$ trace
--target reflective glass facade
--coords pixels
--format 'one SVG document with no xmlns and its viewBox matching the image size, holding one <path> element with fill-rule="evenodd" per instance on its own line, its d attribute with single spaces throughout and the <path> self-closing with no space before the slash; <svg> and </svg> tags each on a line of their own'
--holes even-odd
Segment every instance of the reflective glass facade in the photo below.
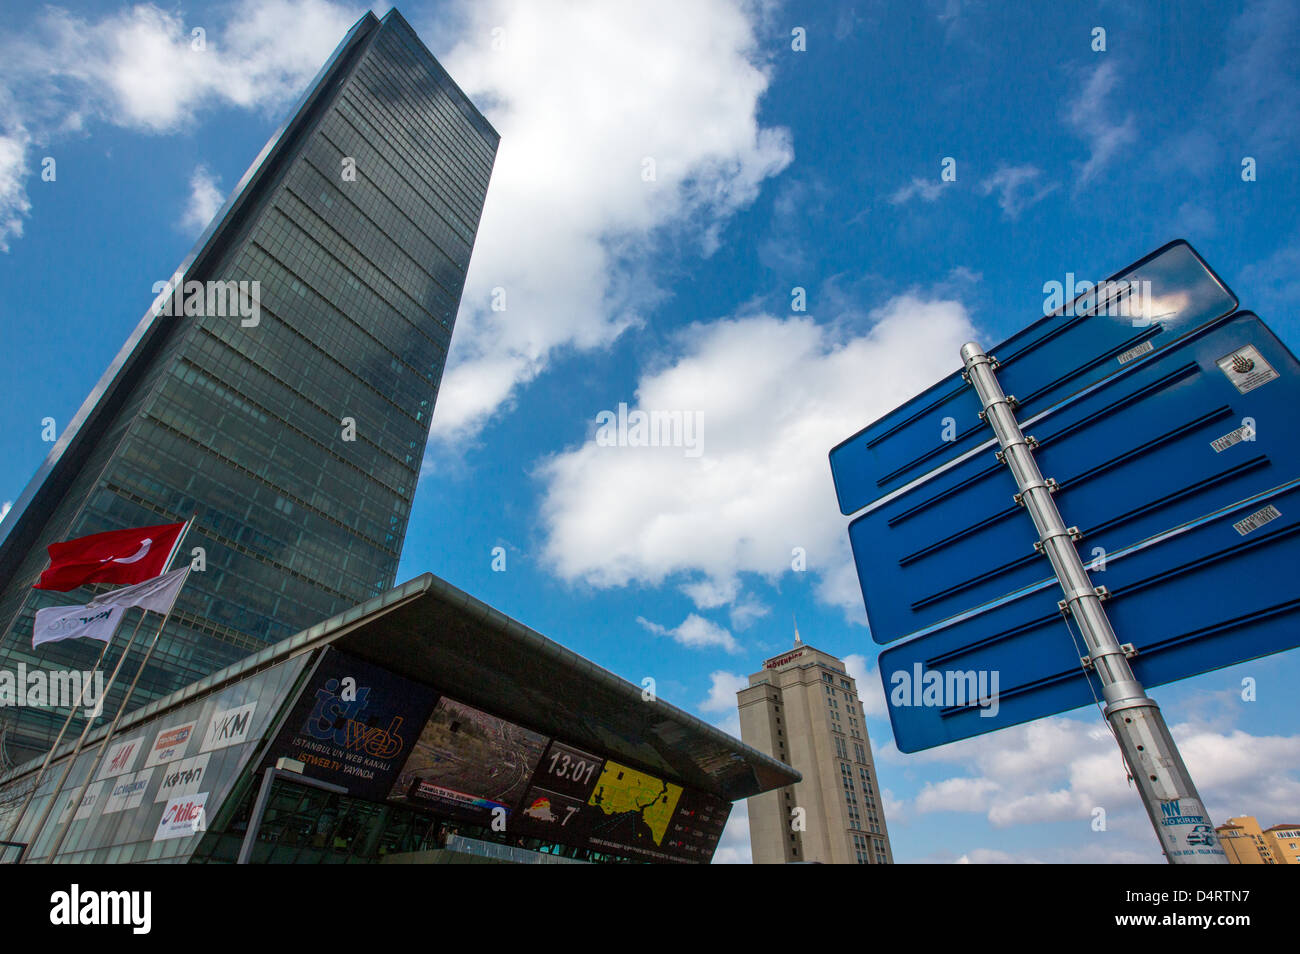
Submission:
<svg viewBox="0 0 1300 954">
<path fill-rule="evenodd" d="M 7 520 L 0 553 L 0 667 L 91 669 L 100 644 L 78 639 L 31 649 L 32 618 L 41 606 L 87 602 L 91 588 L 62 594 L 28 589 L 45 564 L 48 543 L 111 529 L 197 518 L 183 549 L 204 548 L 207 569 L 192 574 L 130 704 L 133 709 L 392 587 L 435 401 L 499 137 L 444 72 L 396 10 L 380 20 L 368 14 L 351 31 L 289 121 L 254 165 L 188 263 L 185 281 L 258 283 L 261 304 L 255 325 L 238 314 L 159 315 L 139 337 L 111 382 L 97 389 L 83 423 Z M 48 747 L 67 710 L 8 710 L 8 755 L 18 761 Z M 107 697 L 106 714 L 115 712 L 128 677 Z M 133 675 L 147 640 L 142 639 L 125 664 Z M 115 664 L 120 637 L 105 663 Z"/>
</svg>

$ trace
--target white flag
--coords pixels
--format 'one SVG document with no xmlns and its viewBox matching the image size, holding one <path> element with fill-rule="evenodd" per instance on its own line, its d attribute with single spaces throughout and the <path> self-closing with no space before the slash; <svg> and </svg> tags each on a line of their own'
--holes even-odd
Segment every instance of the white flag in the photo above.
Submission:
<svg viewBox="0 0 1300 954">
<path fill-rule="evenodd" d="M 33 648 L 47 642 L 79 637 L 108 641 L 125 611 L 134 606 L 164 614 L 170 610 L 190 568 L 183 567 L 143 582 L 104 593 L 88 604 L 79 606 L 47 607 L 37 611 L 33 632 Z"/>
<path fill-rule="evenodd" d="M 36 614 L 33 635 L 33 649 L 44 643 L 78 637 L 96 639 L 107 642 L 111 638 L 124 610 L 119 606 L 98 607 L 93 605 L 50 607 L 39 609 Z"/>
</svg>

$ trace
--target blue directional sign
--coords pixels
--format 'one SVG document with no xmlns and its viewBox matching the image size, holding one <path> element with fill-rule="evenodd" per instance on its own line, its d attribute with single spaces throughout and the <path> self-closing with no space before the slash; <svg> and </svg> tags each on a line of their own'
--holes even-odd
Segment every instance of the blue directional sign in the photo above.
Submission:
<svg viewBox="0 0 1300 954">
<path fill-rule="evenodd" d="M 1256 316 L 1246 312 L 1213 321 L 1021 424 L 1039 443 L 1034 453 L 1043 474 L 1059 482 L 1055 501 L 1065 520 L 1081 530 L 1080 551 L 1084 558 L 1113 551 L 1300 476 L 1300 440 L 1288 423 L 1300 407 L 1300 365 Z M 958 459 L 949 467 L 872 505 L 850 525 L 849 534 L 874 640 L 886 644 L 1035 582 L 1051 571 L 1045 557 L 1033 551 L 1038 536 L 1029 517 L 1015 501 L 1016 483 L 991 446 Z M 1225 358 L 1242 353 L 1270 378 L 1248 389 L 1222 367 Z"/>
<path fill-rule="evenodd" d="M 1166 348 L 1207 322 L 1232 313 L 1238 305 L 1235 296 L 1186 242 L 1173 242 L 1107 280 L 1076 295 L 1057 310 L 1003 342 L 990 352 L 999 360 L 998 376 L 1004 392 L 1018 399 L 1017 417 L 1022 420 L 1109 376 L 1147 354 Z M 957 371 L 833 449 L 829 458 L 841 512 L 849 515 L 989 441 L 992 433 L 977 417 L 981 404 Z"/>
<path fill-rule="evenodd" d="M 1237 300 L 1189 245 L 1175 241 L 993 349 L 995 375 L 1011 406 L 1095 586 L 1104 587 L 1104 610 L 1141 684 L 1158 685 L 1300 646 L 1300 436 L 1294 427 L 1300 402 L 1300 363 L 1254 314 L 1235 311 Z M 1018 502 L 1017 489 L 973 387 L 956 373 L 833 449 L 829 458 L 842 512 L 854 515 L 850 538 L 874 640 L 891 645 L 878 658 L 898 748 L 916 751 L 1098 702 L 1102 686 L 1082 658 L 1089 650 L 1073 617 L 1061 611 L 1061 590 L 1048 560 L 1035 549 L 1040 530 Z"/>
<path fill-rule="evenodd" d="M 1300 641 L 1300 479 L 1295 480 L 1107 556 L 1103 571 L 1095 560 L 1089 569 L 1095 583 L 1106 586 L 1111 596 L 1102 604 L 1119 639 L 1138 648 L 1130 663 L 1137 679 L 1149 687 L 1295 647 Z M 1059 586 L 1050 577 L 1006 599 L 880 653 L 879 663 L 898 749 L 913 752 L 1093 703 L 1101 695 L 1097 680 L 1082 669 L 1079 657 L 1087 651 L 1072 620 L 1058 612 Z"/>
</svg>

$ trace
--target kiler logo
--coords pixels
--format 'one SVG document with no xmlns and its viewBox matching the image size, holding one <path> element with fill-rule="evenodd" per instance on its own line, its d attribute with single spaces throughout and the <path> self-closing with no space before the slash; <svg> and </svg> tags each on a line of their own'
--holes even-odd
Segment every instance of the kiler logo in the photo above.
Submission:
<svg viewBox="0 0 1300 954">
<path fill-rule="evenodd" d="M 153 838 L 155 842 L 197 834 L 206 830 L 205 814 L 205 804 L 208 793 L 204 792 L 189 796 L 184 796 L 171 799 L 166 806 Z"/>
</svg>

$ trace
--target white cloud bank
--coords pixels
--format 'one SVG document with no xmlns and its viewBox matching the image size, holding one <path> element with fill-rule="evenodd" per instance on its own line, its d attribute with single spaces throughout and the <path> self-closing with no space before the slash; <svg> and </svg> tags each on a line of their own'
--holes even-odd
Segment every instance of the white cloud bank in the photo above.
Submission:
<svg viewBox="0 0 1300 954">
<path fill-rule="evenodd" d="M 1054 856 L 1043 860 L 1115 862 L 1160 861 L 1160 852 L 1135 788 L 1128 782 L 1118 747 L 1101 719 L 1097 714 L 1055 717 L 902 757 L 890 743 L 878 749 L 878 761 L 919 769 L 945 763 L 963 766 L 967 774 L 926 782 L 913 798 L 888 811 L 891 823 L 938 811 L 982 814 L 996 830 L 1043 823 L 1078 823 L 1079 839 L 1054 847 Z M 1253 814 L 1270 824 L 1289 819 L 1300 800 L 1300 784 L 1293 767 L 1300 763 L 1300 736 L 1256 736 L 1239 729 L 1222 729 L 1195 720 L 1174 725 L 1171 729 L 1204 803 L 1217 825 L 1236 814 Z M 1105 821 L 1105 830 L 1093 829 L 1098 818 Z"/>
<path fill-rule="evenodd" d="M 36 167 L 29 155 L 36 144 L 45 147 L 102 123 L 152 134 L 168 134 L 192 125 L 202 111 L 219 105 L 280 111 L 299 95 L 364 8 L 320 0 L 240 0 L 216 23 L 212 13 L 184 14 L 146 3 L 132 5 L 96 20 L 50 5 L 37 17 L 33 31 L 0 39 L 0 60 L 5 66 L 0 84 L 0 174 L 0 251 L 8 250 L 8 240 L 19 237 L 30 206 L 25 179 Z"/>
<path fill-rule="evenodd" d="M 637 582 L 656 586 L 673 576 L 702 610 L 745 599 L 738 576 L 752 572 L 773 581 L 792 571 L 794 547 L 803 548 L 821 598 L 861 618 L 861 599 L 847 546 L 846 523 L 836 504 L 827 458 L 830 448 L 958 366 L 958 348 L 973 335 L 966 311 L 958 301 L 925 299 L 908 293 L 872 313 L 868 330 L 854 333 L 804 317 L 761 316 L 723 320 L 686 329 L 676 361 L 641 377 L 635 395 L 639 409 L 697 412 L 704 422 L 701 457 L 686 457 L 679 447 L 599 447 L 594 440 L 541 461 L 536 472 L 545 485 L 541 509 L 546 564 L 560 578 L 604 588 Z"/>
<path fill-rule="evenodd" d="M 660 287 L 635 262 L 659 240 L 671 240 L 710 253 L 728 216 L 753 201 L 763 181 L 783 170 L 794 157 L 786 130 L 761 128 L 755 115 L 769 79 L 761 63 L 749 4 L 735 0 L 668 0 L 650 3 L 626 3 L 495 0 L 466 7 L 464 37 L 443 59 L 449 72 L 503 134 L 433 425 L 433 435 L 452 442 L 473 434 L 563 349 L 595 349 L 610 343 L 662 298 Z M 505 290 L 505 311 L 491 310 L 494 288 Z"/>
</svg>

